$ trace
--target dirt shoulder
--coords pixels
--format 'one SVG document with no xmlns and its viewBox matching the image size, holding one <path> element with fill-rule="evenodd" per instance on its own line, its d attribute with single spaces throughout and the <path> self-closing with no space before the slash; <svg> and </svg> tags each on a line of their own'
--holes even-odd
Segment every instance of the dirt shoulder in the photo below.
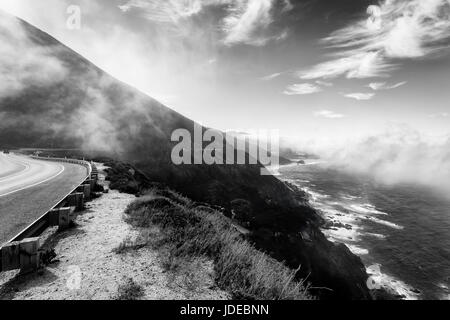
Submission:
<svg viewBox="0 0 450 320">
<path fill-rule="evenodd" d="M 134 200 L 135 196 L 112 190 L 99 198 L 87 203 L 87 209 L 78 216 L 75 221 L 76 226 L 64 232 L 54 232 L 47 236 L 44 246 L 54 248 L 57 255 L 55 262 L 32 274 L 20 275 L 16 272 L 0 273 L 0 299 L 52 300 L 135 299 L 225 299 L 229 297 L 227 293 L 218 289 L 214 284 L 214 271 L 210 262 L 204 260 L 199 266 L 194 287 L 182 277 L 168 273 L 162 266 L 157 249 L 147 246 L 124 252 L 117 251 L 123 243 L 128 242 L 139 236 L 139 232 L 123 220 L 124 209 Z M 108 184 L 104 180 L 104 168 L 99 166 L 101 183 Z"/>
</svg>

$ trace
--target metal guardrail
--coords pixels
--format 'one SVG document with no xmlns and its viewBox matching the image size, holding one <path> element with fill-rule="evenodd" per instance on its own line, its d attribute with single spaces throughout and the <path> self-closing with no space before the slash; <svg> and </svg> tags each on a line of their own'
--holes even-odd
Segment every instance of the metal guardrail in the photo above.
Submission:
<svg viewBox="0 0 450 320">
<path fill-rule="evenodd" d="M 87 161 L 83 160 L 76 159 L 62 158 L 45 157 L 33 156 L 29 156 L 33 159 L 40 160 L 45 160 L 55 162 L 63 162 L 68 163 L 79 164 L 84 166 L 88 168 L 88 173 L 87 177 L 89 177 L 91 175 L 93 168 L 91 163 Z"/>
<path fill-rule="evenodd" d="M 78 187 L 82 185 L 85 181 L 91 177 L 93 170 L 93 166 L 88 162 L 83 160 L 60 158 L 47 158 L 43 157 L 31 156 L 31 158 L 38 160 L 44 160 L 56 162 L 63 162 L 77 164 L 85 166 L 88 170 L 88 173 L 82 183 L 80 184 L 64 196 L 61 201 L 54 205 L 50 210 L 46 212 L 9 241 L 6 243 L 23 240 L 23 239 L 36 236 L 41 234 L 49 225 L 49 213 L 53 210 L 62 206 L 63 206 L 65 201 L 68 196 L 76 191 Z M 96 172 L 95 165 L 94 167 Z"/>
<path fill-rule="evenodd" d="M 79 210 L 82 210 L 85 194 L 89 197 L 98 178 L 98 171 L 95 165 L 83 160 L 60 158 L 47 158 L 32 156 L 33 159 L 78 164 L 87 167 L 87 175 L 80 184 L 67 194 L 56 204 L 52 208 L 37 219 L 9 241 L 0 247 L 0 272 L 15 269 L 21 269 L 21 272 L 25 272 L 32 271 L 38 268 L 40 264 L 39 241 L 39 237 L 49 226 L 59 225 L 60 228 L 68 226 L 71 220 L 71 213 L 76 209 L 72 205 L 74 201 Z M 77 193 L 77 189 L 82 187 L 83 193 Z M 63 208 L 68 204 L 69 208 Z"/>
</svg>

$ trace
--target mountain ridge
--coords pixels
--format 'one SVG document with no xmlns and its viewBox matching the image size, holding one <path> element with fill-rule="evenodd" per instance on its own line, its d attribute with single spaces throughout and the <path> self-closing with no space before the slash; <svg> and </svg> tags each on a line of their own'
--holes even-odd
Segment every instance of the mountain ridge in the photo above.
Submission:
<svg viewBox="0 0 450 320">
<path fill-rule="evenodd" d="M 274 176 L 260 176 L 261 165 L 173 165 L 170 158 L 172 147 L 171 134 L 175 129 L 184 128 L 193 133 L 195 122 L 174 111 L 134 88 L 115 79 L 49 35 L 21 20 L 5 22 L 2 16 L 0 40 L 7 45 L 7 49 L 23 54 L 27 59 L 20 63 L 7 57 L 0 63 L 0 69 L 7 84 L 13 91 L 0 94 L 0 146 L 10 148 L 71 148 L 84 150 L 83 155 L 96 156 L 107 156 L 128 163 L 145 174 L 152 181 L 164 183 L 195 200 L 222 206 L 229 211 L 236 210 L 236 205 L 246 204 L 247 217 L 244 221 L 252 232 L 251 239 L 257 247 L 295 270 L 301 265 L 298 277 L 308 278 L 315 287 L 326 287 L 332 290 L 317 290 L 317 296 L 326 298 L 371 299 L 366 285 L 367 275 L 360 259 L 355 256 L 343 245 L 335 245 L 328 241 L 320 230 L 321 217 L 309 204 L 306 195 L 300 190 L 292 190 Z M 27 50 L 35 55 L 27 55 Z"/>
</svg>

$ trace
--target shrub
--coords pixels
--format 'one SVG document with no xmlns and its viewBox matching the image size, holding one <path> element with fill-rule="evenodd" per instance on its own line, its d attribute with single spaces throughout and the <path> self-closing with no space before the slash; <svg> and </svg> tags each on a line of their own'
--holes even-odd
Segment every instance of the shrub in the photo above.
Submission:
<svg viewBox="0 0 450 320">
<path fill-rule="evenodd" d="M 206 257 L 213 260 L 216 277 L 216 283 L 223 289 L 232 293 L 234 298 L 247 299 L 311 299 L 306 288 L 302 283 L 295 280 L 296 271 L 288 268 L 286 266 L 254 248 L 250 243 L 246 241 L 227 219 L 217 212 L 212 210 L 201 210 L 195 207 L 195 204 L 175 193 L 165 191 L 163 197 L 158 189 L 153 189 L 144 196 L 131 203 L 126 211 L 127 221 L 136 227 L 145 228 L 155 224 L 160 228 L 164 238 L 161 243 L 165 249 L 164 267 L 169 270 L 178 268 L 183 262 L 188 263 L 194 257 Z"/>
<path fill-rule="evenodd" d="M 131 278 L 127 278 L 124 283 L 120 284 L 118 288 L 117 296 L 114 298 L 117 300 L 137 300 L 143 297 L 145 293 L 143 287 L 138 284 Z"/>
<path fill-rule="evenodd" d="M 114 248 L 112 251 L 117 254 L 120 254 L 125 253 L 131 251 L 136 251 L 148 245 L 150 241 L 149 238 L 148 234 L 144 233 L 140 233 L 139 236 L 134 239 L 132 239 L 128 237 L 121 242 L 118 247 Z"/>
</svg>

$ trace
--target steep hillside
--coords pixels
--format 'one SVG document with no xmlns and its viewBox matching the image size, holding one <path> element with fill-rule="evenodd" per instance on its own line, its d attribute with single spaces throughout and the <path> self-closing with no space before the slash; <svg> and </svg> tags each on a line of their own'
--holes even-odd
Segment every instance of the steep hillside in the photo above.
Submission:
<svg viewBox="0 0 450 320">
<path fill-rule="evenodd" d="M 169 140 L 174 129 L 184 128 L 192 132 L 195 123 L 140 92 L 115 79 L 45 33 L 22 21 L 0 14 L 0 117 L 0 148 L 70 148 L 91 156 L 106 156 L 129 163 L 141 171 L 149 180 L 164 183 L 195 200 L 207 202 L 224 207 L 226 212 L 245 211 L 241 220 L 252 231 L 251 237 L 256 246 L 295 269 L 301 265 L 298 277 L 307 277 L 315 287 L 326 287 L 333 290 L 317 290 L 317 295 L 324 298 L 332 297 L 362 299 L 371 297 L 365 285 L 367 277 L 362 262 L 344 246 L 337 246 L 327 241 L 319 229 L 321 219 L 309 205 L 305 196 L 301 191 L 292 189 L 274 177 L 260 175 L 260 165 L 173 165 L 170 156 L 174 144 Z M 123 68 L 128 67 L 123 61 Z"/>
</svg>

